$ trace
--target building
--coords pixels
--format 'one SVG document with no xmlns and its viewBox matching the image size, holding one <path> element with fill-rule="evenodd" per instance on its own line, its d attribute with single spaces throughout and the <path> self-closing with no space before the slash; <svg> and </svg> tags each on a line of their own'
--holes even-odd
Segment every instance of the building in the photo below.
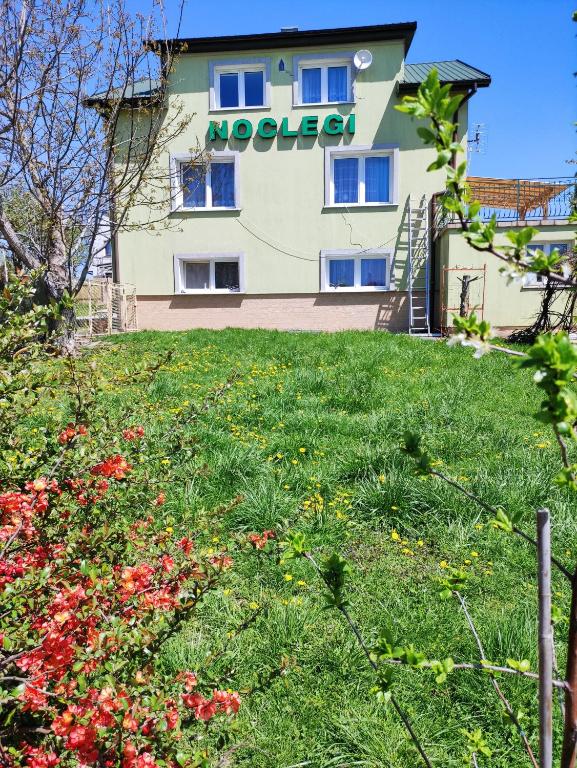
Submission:
<svg viewBox="0 0 577 768">
<path fill-rule="evenodd" d="M 118 234 L 115 280 L 137 286 L 139 328 L 168 329 L 251 327 L 309 330 L 384 329 L 422 333 L 447 325 L 452 310 L 462 301 L 462 276 L 470 281 L 465 304 L 504 329 L 529 324 L 540 303 L 540 282 L 507 288 L 493 257 L 476 254 L 461 238 L 455 223 L 437 216 L 434 197 L 444 186 L 444 171 L 426 173 L 434 151 L 423 146 L 414 122 L 394 109 L 405 93 L 414 93 L 433 66 L 441 78 L 465 97 L 458 115 L 458 140 L 467 148 L 467 100 L 492 81 L 485 72 L 459 60 L 412 64 L 406 61 L 417 24 L 411 23 L 305 31 L 289 28 L 276 33 L 170 40 L 182 50 L 168 79 L 167 114 L 181 106 L 191 118 L 188 127 L 167 149 L 164 161 L 172 183 L 166 194 L 167 226 L 151 232 L 147 226 Z M 571 247 L 573 235 L 567 222 L 573 181 L 476 180 L 487 215 L 495 211 L 503 221 L 499 236 L 528 218 L 543 224 L 543 242 Z"/>
</svg>

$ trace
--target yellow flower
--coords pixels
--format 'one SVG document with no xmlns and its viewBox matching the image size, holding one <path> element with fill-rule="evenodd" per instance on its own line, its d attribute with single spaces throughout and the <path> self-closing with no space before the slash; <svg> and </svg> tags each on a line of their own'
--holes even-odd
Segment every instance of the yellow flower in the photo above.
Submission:
<svg viewBox="0 0 577 768">
<path fill-rule="evenodd" d="M 227 588 L 223 590 L 223 594 L 226 596 L 230 595 L 232 591 L 231 589 Z"/>
<path fill-rule="evenodd" d="M 475 551 L 471 551 L 470 554 L 471 557 L 475 558 L 479 557 L 479 553 Z"/>
<path fill-rule="evenodd" d="M 482 530 L 484 526 L 480 523 L 476 523 L 478 524 L 475 524 L 475 529 L 478 530 Z"/>
<path fill-rule="evenodd" d="M 382 474 L 378 476 L 378 480 L 380 483 L 384 483 L 385 481 L 385 475 Z"/>
<path fill-rule="evenodd" d="M 297 581 L 297 585 L 303 587 L 307 586 L 306 581 L 302 580 L 298 580 L 300 581 Z"/>
<path fill-rule="evenodd" d="M 391 506 L 391 510 L 394 511 L 398 511 L 399 509 L 399 507 L 395 506 Z"/>
<path fill-rule="evenodd" d="M 299 463 L 297 459 L 293 459 L 292 458 L 291 462 L 294 466 L 295 465 Z"/>
<path fill-rule="evenodd" d="M 164 530 L 168 533 L 172 533 L 174 529 L 173 528 L 172 526 L 169 526 Z"/>
<path fill-rule="evenodd" d="M 290 486 L 288 484 L 284 484 L 283 487 L 283 489 L 288 490 L 290 489 Z"/>
<path fill-rule="evenodd" d="M 254 601 L 250 603 L 249 604 L 249 608 L 252 610 L 257 610 L 260 606 L 258 602 Z"/>
<path fill-rule="evenodd" d="M 393 529 L 391 533 L 391 539 L 394 541 L 399 541 L 401 538 L 396 529 Z"/>
<path fill-rule="evenodd" d="M 298 449 L 300 453 L 306 453 L 306 448 L 302 447 L 301 447 Z"/>
<path fill-rule="evenodd" d="M 446 560 L 442 560 L 439 564 L 440 568 L 444 569 L 448 568 L 448 563 Z"/>
<path fill-rule="evenodd" d="M 421 547 L 424 546 L 424 541 L 421 539 L 420 538 L 417 542 L 417 546 Z"/>
<path fill-rule="evenodd" d="M 464 559 L 464 564 L 467 565 L 471 565 L 472 561 L 468 559 L 466 559 L 465 561 Z"/>
<path fill-rule="evenodd" d="M 284 580 L 288 582 L 289 581 L 293 580 L 293 578 L 292 574 L 288 573 L 284 575 Z"/>
</svg>

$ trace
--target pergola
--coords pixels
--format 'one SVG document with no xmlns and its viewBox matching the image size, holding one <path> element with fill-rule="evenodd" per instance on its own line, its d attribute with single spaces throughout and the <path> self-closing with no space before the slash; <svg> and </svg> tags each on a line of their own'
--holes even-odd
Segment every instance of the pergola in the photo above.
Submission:
<svg viewBox="0 0 577 768">
<path fill-rule="evenodd" d="M 552 200 L 569 188 L 569 184 L 561 182 L 538 181 L 514 179 L 505 179 L 481 177 L 468 177 L 467 181 L 469 185 L 473 199 L 478 200 L 482 206 L 498 209 L 509 209 L 516 210 L 519 218 L 524 219 L 529 211 L 542 209 L 542 218 L 548 218 L 549 204 Z"/>
</svg>

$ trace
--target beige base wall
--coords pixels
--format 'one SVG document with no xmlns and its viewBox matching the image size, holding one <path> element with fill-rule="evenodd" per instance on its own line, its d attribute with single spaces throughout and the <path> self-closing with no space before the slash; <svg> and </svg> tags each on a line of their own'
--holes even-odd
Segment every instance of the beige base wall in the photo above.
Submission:
<svg viewBox="0 0 577 768">
<path fill-rule="evenodd" d="M 197 328 L 221 329 L 227 327 L 290 330 L 333 331 L 350 329 L 408 331 L 408 305 L 406 292 L 387 293 L 291 294 L 243 295 L 213 295 L 139 296 L 137 305 L 139 330 L 185 330 Z"/>
</svg>

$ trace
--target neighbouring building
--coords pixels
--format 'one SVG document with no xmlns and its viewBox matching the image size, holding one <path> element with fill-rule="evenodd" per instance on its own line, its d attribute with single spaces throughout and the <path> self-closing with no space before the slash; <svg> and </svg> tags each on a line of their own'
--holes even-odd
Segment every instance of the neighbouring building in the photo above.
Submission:
<svg viewBox="0 0 577 768">
<path fill-rule="evenodd" d="M 167 112 L 180 106 L 192 117 L 186 130 L 167 149 L 164 161 L 173 183 L 165 201 L 170 225 L 151 232 L 147 227 L 119 233 L 115 245 L 115 280 L 137 286 L 139 328 L 168 329 L 243 327 L 314 330 L 379 329 L 425 333 L 445 326 L 460 303 L 463 276 L 469 280 L 468 305 L 499 328 L 508 329 L 529 324 L 539 307 L 542 284 L 538 279 L 507 287 L 494 257 L 476 253 L 464 242 L 455 223 L 439 216 L 434 197 L 444 187 L 444 171 L 426 172 L 434 156 L 417 135 L 417 124 L 395 109 L 405 94 L 414 93 L 432 68 L 464 98 L 458 114 L 458 139 L 467 150 L 467 101 L 480 88 L 489 86 L 492 78 L 483 71 L 459 60 L 412 64 L 406 60 L 417 25 L 413 23 L 316 30 L 284 29 L 277 33 L 184 39 L 165 43 L 182 49 L 169 76 Z M 540 243 L 572 248 L 574 236 L 567 219 L 576 188 L 573 180 L 470 179 L 486 215 L 496 214 L 499 220 L 499 241 L 504 242 L 506 231 L 529 220 L 541 228 Z M 197 145 L 206 153 L 200 163 Z"/>
</svg>

